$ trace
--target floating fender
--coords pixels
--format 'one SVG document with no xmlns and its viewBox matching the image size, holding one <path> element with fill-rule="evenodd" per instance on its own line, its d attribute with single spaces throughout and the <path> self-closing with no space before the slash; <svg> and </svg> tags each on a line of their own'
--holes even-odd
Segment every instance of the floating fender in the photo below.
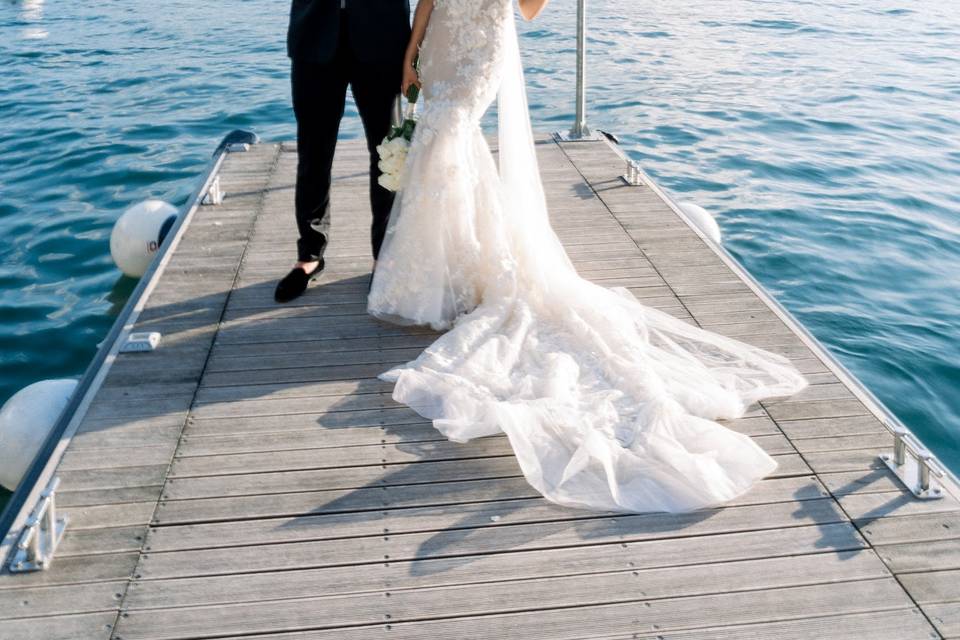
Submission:
<svg viewBox="0 0 960 640">
<path fill-rule="evenodd" d="M 30 466 L 49 433 L 56 423 L 77 385 L 77 381 L 72 379 L 56 379 L 37 382 L 22 389 L 11 397 L 0 409 L 0 485 L 11 491 L 15 489 Z"/>
<path fill-rule="evenodd" d="M 701 207 L 691 202 L 679 203 L 679 207 L 704 234 L 719 245 L 722 241 L 720 228 L 710 213 Z"/>
<path fill-rule="evenodd" d="M 167 234 L 176 221 L 178 210 L 171 204 L 158 200 L 146 200 L 127 209 L 115 223 L 110 238 L 110 250 L 114 261 L 124 274 L 138 278 L 144 274 Z"/>
</svg>

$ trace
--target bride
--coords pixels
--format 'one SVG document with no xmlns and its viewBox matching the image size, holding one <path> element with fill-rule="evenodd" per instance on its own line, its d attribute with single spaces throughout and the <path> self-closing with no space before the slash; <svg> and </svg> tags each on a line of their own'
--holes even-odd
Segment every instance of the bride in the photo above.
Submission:
<svg viewBox="0 0 960 640">
<path fill-rule="evenodd" d="M 429 419 L 446 438 L 460 442 L 504 432 L 528 482 L 548 499 L 565 506 L 629 512 L 686 511 L 717 505 L 737 497 L 776 468 L 776 463 L 748 437 L 721 426 L 715 420 L 738 418 L 758 399 L 794 394 L 806 383 L 785 358 L 697 328 L 639 303 L 626 289 L 606 289 L 579 277 L 549 223 L 530 126 L 511 0 L 419 0 L 405 66 L 404 85 L 421 82 L 425 99 L 370 291 L 367 308 L 373 316 L 395 323 L 429 326 L 446 332 L 415 360 L 381 375 L 396 384 L 393 397 Z M 481 116 L 498 97 L 498 162 L 494 159 L 479 126 Z M 523 17 L 533 19 L 548 0 L 518 0 Z M 412 65 L 419 50 L 419 80 Z"/>
</svg>

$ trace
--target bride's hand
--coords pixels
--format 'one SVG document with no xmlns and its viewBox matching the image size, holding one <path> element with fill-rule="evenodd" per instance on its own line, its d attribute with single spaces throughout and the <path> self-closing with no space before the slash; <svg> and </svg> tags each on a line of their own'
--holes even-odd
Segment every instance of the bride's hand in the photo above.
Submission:
<svg viewBox="0 0 960 640">
<path fill-rule="evenodd" d="M 411 62 L 404 62 L 401 90 L 402 95 L 406 96 L 409 88 L 412 84 L 419 88 L 422 86 L 416 70 Z"/>
</svg>

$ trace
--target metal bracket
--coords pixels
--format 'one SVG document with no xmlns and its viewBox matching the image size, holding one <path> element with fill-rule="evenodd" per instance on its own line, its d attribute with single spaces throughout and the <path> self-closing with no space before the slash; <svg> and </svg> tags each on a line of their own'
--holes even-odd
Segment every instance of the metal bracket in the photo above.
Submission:
<svg viewBox="0 0 960 640">
<path fill-rule="evenodd" d="M 67 517 L 57 517 L 55 502 L 55 494 L 60 482 L 59 477 L 54 477 L 41 495 L 38 503 L 26 524 L 10 563 L 10 572 L 18 573 L 44 570 L 48 568 L 61 541 L 68 521 Z"/>
<path fill-rule="evenodd" d="M 904 486 L 918 499 L 938 499 L 944 497 L 944 492 L 937 479 L 945 478 L 945 473 L 933 455 L 906 429 L 890 426 L 894 436 L 894 449 L 892 453 L 884 453 L 879 456 L 884 463 L 899 479 Z"/>
<path fill-rule="evenodd" d="M 159 344 L 162 338 L 162 334 L 158 332 L 134 332 L 129 334 L 126 341 L 118 350 L 122 353 L 145 352 L 150 352 L 155 350 Z"/>
<path fill-rule="evenodd" d="M 620 177 L 629 185 L 634 186 L 639 186 L 642 184 L 641 171 L 639 164 L 632 160 L 627 160 L 626 163 L 627 168 L 625 174 Z"/>
<path fill-rule="evenodd" d="M 220 177 L 218 175 L 210 186 L 207 192 L 201 200 L 201 204 L 209 206 L 222 204 L 225 195 L 220 186 Z"/>
</svg>

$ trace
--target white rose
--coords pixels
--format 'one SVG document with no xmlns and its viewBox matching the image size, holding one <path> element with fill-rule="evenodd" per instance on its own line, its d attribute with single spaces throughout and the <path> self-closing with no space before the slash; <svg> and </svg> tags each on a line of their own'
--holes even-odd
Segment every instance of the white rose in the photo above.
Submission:
<svg viewBox="0 0 960 640">
<path fill-rule="evenodd" d="M 393 174 L 399 174 L 402 170 L 406 161 L 406 153 L 395 154 L 384 160 L 381 160 L 378 164 L 382 172 Z"/>
<path fill-rule="evenodd" d="M 382 144 L 377 146 L 376 150 L 378 154 L 381 159 L 385 159 L 389 157 L 393 154 L 393 149 L 389 147 L 386 141 Z"/>
<path fill-rule="evenodd" d="M 401 137 L 397 137 L 389 141 L 387 145 L 390 149 L 391 153 L 395 154 L 405 152 L 409 146 L 409 142 L 405 138 Z"/>
<path fill-rule="evenodd" d="M 407 160 L 407 155 L 408 155 L 406 151 L 402 152 L 404 153 L 399 154 L 395 154 L 394 159 L 395 157 L 398 163 L 398 168 L 401 169 L 406 166 Z"/>
<path fill-rule="evenodd" d="M 391 174 L 383 173 L 378 179 L 378 183 L 384 188 L 391 191 L 397 191 L 400 186 L 400 180 L 398 176 Z"/>
</svg>

